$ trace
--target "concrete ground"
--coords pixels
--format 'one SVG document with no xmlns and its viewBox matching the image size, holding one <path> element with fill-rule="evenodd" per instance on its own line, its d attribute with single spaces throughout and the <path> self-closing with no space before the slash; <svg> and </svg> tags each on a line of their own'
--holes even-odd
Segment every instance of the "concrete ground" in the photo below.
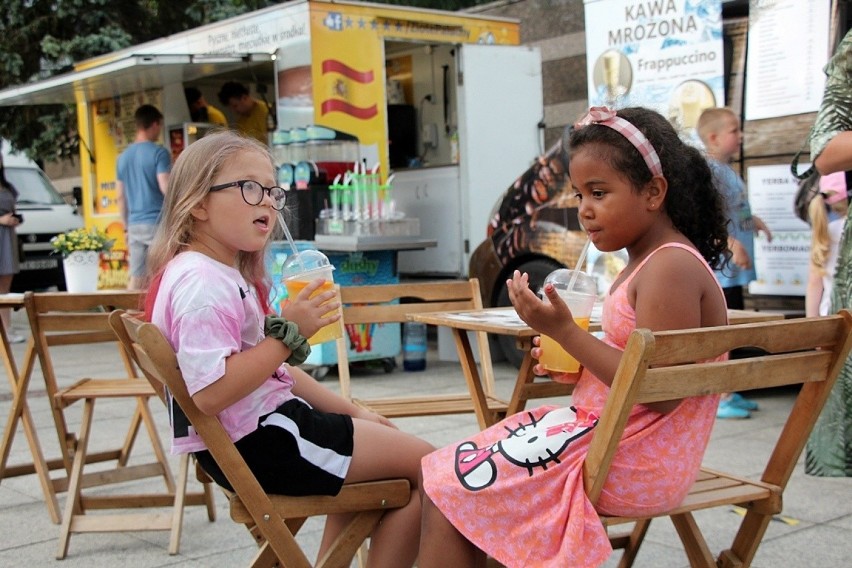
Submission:
<svg viewBox="0 0 852 568">
<path fill-rule="evenodd" d="M 3 479 L 0 486 L 0 566 L 134 567 L 194 567 L 246 565 L 257 548 L 244 528 L 231 522 L 224 497 L 216 491 L 217 521 L 210 523 L 202 507 L 190 507 L 186 512 L 179 555 L 169 556 L 166 532 L 86 534 L 72 536 L 67 559 L 55 561 L 59 527 L 50 521 L 35 475 Z M 771 524 L 753 565 L 759 567 L 848 566 L 852 553 L 852 478 L 815 478 L 804 475 L 801 460 L 785 494 L 783 515 Z M 793 399 L 793 391 L 779 389 L 749 393 L 761 406 L 749 421 L 717 421 L 705 464 L 753 476 L 761 470 Z M 445 393 L 464 389 L 458 363 L 439 360 L 435 341 L 431 339 L 427 370 L 413 374 L 398 369 L 386 375 L 382 370 L 355 371 L 352 390 L 359 396 L 393 395 L 411 391 Z M 62 385 L 70 384 L 85 373 L 91 376 L 109 376 L 119 364 L 116 353 L 95 348 L 58 347 L 54 356 Z M 689 566 L 672 525 L 666 518 L 653 522 L 636 565 L 679 568 Z M 398 426 L 440 446 L 477 431 L 474 415 L 397 419 Z M 101 401 L 95 406 L 95 430 L 92 449 L 121 441 L 131 407 L 125 401 Z M 38 365 L 33 376 L 28 400 L 46 457 L 58 457 L 57 443 Z M 741 517 L 731 508 L 697 513 L 696 517 L 714 554 L 729 545 Z M 297 537 L 311 558 L 318 545 L 322 520 L 311 520 Z M 495 363 L 498 394 L 508 399 L 517 371 L 505 363 Z M 10 465 L 32 460 L 21 428 L 13 442 Z M 163 441 L 168 441 L 167 417 L 162 404 L 152 403 Z M 4 425 L 12 399 L 8 388 L 0 387 L 0 415 Z M 133 490 L 159 490 L 161 481 L 136 482 Z M 144 438 L 137 446 L 138 458 L 150 457 L 150 446 Z M 24 314 L 15 313 L 12 319 L 17 330 L 26 331 Z M 79 408 L 67 411 L 72 430 L 79 424 Z M 337 388 L 334 371 L 324 379 L 327 386 Z M 19 364 L 23 353 L 23 345 L 13 346 Z M 615 567 L 619 555 L 617 551 L 606 565 Z M 64 494 L 60 494 L 60 506 L 64 506 Z M 199 488 L 192 478 L 191 489 Z"/>
</svg>

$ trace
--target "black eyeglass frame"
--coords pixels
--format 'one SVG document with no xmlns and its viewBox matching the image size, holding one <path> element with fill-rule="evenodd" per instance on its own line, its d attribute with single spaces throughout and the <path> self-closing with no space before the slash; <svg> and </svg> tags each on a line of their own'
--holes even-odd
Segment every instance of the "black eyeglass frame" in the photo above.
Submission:
<svg viewBox="0 0 852 568">
<path fill-rule="evenodd" d="M 230 188 L 235 186 L 239 187 L 241 195 L 245 203 L 253 206 L 258 205 L 262 202 L 264 194 L 269 195 L 273 202 L 273 209 L 278 211 L 283 210 L 287 203 L 288 190 L 278 186 L 273 186 L 267 187 L 254 180 L 244 179 L 217 185 L 210 187 L 209 191 L 214 192 Z M 244 185 L 249 182 L 257 184 L 261 188 L 260 199 L 255 203 L 251 203 L 246 197 L 244 189 Z M 276 189 L 280 190 L 283 202 L 279 208 L 278 205 L 278 199 L 272 195 L 272 191 Z"/>
</svg>

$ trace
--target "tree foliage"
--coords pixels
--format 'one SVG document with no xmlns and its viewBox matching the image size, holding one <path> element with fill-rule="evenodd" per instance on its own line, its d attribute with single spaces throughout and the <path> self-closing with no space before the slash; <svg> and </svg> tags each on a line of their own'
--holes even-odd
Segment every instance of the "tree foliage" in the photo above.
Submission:
<svg viewBox="0 0 852 568">
<path fill-rule="evenodd" d="M 71 71 L 75 63 L 134 45 L 279 3 L 274 0 L 21 0 L 6 3 L 0 14 L 0 90 Z M 76 108 L 72 105 L 0 106 L 0 137 L 9 140 L 14 148 L 25 151 L 33 159 L 49 160 L 74 157 L 78 151 Z M 479 3 L 483 0 L 387 0 L 383 3 L 454 10 Z"/>
</svg>

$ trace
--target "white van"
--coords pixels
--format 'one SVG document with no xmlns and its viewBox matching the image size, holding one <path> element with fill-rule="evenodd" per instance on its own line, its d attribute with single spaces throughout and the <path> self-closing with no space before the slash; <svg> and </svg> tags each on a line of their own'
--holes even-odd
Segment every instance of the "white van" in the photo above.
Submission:
<svg viewBox="0 0 852 568">
<path fill-rule="evenodd" d="M 51 237 L 66 231 L 83 227 L 84 222 L 76 207 L 67 203 L 55 188 L 49 179 L 36 163 L 21 154 L 11 153 L 8 142 L 0 141 L 6 178 L 18 191 L 16 210 L 23 216 L 23 221 L 16 229 L 21 248 L 20 273 L 13 279 L 12 290 L 19 293 L 28 290 L 41 290 L 56 286 L 60 291 L 65 289 L 64 275 L 60 256 L 52 254 Z"/>
</svg>

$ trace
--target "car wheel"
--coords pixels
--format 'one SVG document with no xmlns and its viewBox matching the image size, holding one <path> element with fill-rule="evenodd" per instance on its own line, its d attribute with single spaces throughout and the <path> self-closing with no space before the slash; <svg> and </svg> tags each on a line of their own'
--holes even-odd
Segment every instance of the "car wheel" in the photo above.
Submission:
<svg viewBox="0 0 852 568">
<path fill-rule="evenodd" d="M 536 292 L 540 289 L 546 277 L 553 271 L 564 267 L 554 260 L 539 258 L 524 263 L 517 267 L 518 271 L 525 272 L 529 275 L 529 284 L 531 289 Z M 517 348 L 515 338 L 507 335 L 496 335 L 496 342 L 506 360 L 519 369 L 525 353 Z M 507 288 L 504 282 L 501 282 L 495 306 L 500 307 L 511 306 Z"/>
</svg>

